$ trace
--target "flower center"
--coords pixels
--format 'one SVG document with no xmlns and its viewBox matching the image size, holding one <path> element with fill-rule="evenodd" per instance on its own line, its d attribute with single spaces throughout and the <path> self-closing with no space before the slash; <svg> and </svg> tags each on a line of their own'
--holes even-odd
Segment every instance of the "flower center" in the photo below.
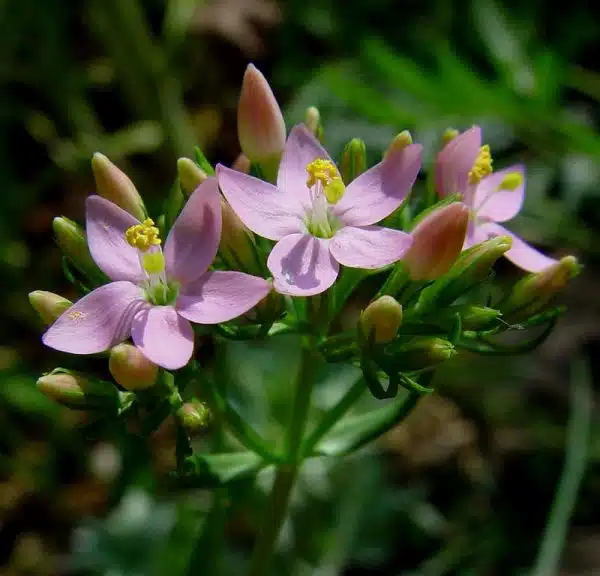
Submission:
<svg viewBox="0 0 600 576">
<path fill-rule="evenodd" d="M 154 305 L 170 305 L 174 303 L 178 295 L 179 289 L 178 283 L 168 281 L 165 271 L 165 262 L 161 247 L 161 241 L 158 228 L 154 226 L 154 221 L 148 218 L 143 223 L 132 226 L 126 230 L 125 237 L 128 244 L 136 249 L 141 268 L 145 275 L 144 288 L 147 300 Z"/>
<path fill-rule="evenodd" d="M 338 202 L 342 197 L 345 191 L 345 186 L 336 167 L 331 161 L 324 159 L 316 159 L 307 165 L 306 170 L 308 175 L 307 186 L 310 191 L 311 208 L 307 216 L 307 227 L 310 234 L 322 238 L 329 238 L 333 236 L 339 225 L 337 221 L 330 211 L 330 207 Z"/>
<path fill-rule="evenodd" d="M 478 155 L 472 168 L 468 174 L 468 180 L 469 184 L 477 184 L 485 177 L 492 173 L 493 170 L 492 165 L 492 158 L 489 145 L 484 145 L 480 147 Z"/>
</svg>

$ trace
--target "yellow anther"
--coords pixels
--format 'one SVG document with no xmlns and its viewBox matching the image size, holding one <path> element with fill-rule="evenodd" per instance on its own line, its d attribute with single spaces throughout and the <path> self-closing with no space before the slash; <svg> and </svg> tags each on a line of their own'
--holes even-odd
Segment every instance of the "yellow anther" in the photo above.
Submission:
<svg viewBox="0 0 600 576">
<path fill-rule="evenodd" d="M 512 172 L 505 175 L 502 181 L 499 185 L 497 189 L 499 191 L 501 190 L 514 191 L 522 185 L 523 181 L 523 177 L 521 172 Z"/>
<path fill-rule="evenodd" d="M 322 185 L 323 191 L 329 203 L 334 204 L 340 200 L 345 190 L 345 187 L 337 169 L 331 161 L 319 158 L 308 164 L 306 168 L 308 174 L 307 185 L 310 188 L 318 182 Z"/>
<path fill-rule="evenodd" d="M 71 320 L 76 322 L 82 320 L 87 316 L 86 313 L 79 311 L 72 311 L 67 314 L 67 317 Z"/>
<path fill-rule="evenodd" d="M 161 251 L 149 253 L 144 255 L 142 260 L 144 269 L 148 274 L 159 274 L 164 270 L 165 266 L 165 261 L 163 255 Z"/>
<path fill-rule="evenodd" d="M 444 146 L 459 135 L 459 131 L 455 129 L 451 128 L 447 128 L 443 134 L 442 139 L 442 146 Z"/>
<path fill-rule="evenodd" d="M 160 245 L 161 241 L 158 228 L 154 226 L 154 221 L 148 217 L 143 223 L 132 226 L 126 230 L 125 236 L 128 243 L 133 247 L 145 253 L 150 247 Z"/>
<path fill-rule="evenodd" d="M 493 170 L 492 165 L 492 158 L 489 145 L 485 145 L 480 148 L 476 161 L 468 175 L 469 184 L 476 184 L 482 180 L 485 177 L 492 173 Z"/>
</svg>

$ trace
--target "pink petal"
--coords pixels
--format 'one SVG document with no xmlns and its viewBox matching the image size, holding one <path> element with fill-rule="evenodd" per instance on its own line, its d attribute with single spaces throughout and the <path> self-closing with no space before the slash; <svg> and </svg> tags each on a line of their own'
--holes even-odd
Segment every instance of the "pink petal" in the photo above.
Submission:
<svg viewBox="0 0 600 576">
<path fill-rule="evenodd" d="M 222 225 L 220 199 L 216 178 L 208 178 L 191 195 L 170 231 L 164 246 L 164 252 L 167 275 L 183 284 L 193 282 L 205 272 L 214 259 L 219 245 Z"/>
<path fill-rule="evenodd" d="M 306 184 L 308 176 L 306 169 L 308 164 L 319 158 L 331 161 L 330 156 L 304 124 L 294 126 L 291 131 L 287 140 L 279 168 L 277 183 L 278 188 L 286 194 L 296 199 L 307 209 L 311 206 L 309 190 Z"/>
<path fill-rule="evenodd" d="M 468 174 L 472 168 L 478 156 L 482 140 L 481 130 L 479 126 L 473 126 L 472 128 L 458 135 L 446 145 L 438 155 L 435 167 L 436 188 L 441 198 L 450 194 L 457 193 L 465 194 L 464 202 L 468 200 L 466 193 L 469 186 L 468 181 Z"/>
<path fill-rule="evenodd" d="M 104 351 L 128 338 L 130 334 L 133 315 L 141 308 L 146 306 L 141 289 L 133 283 L 126 281 L 118 281 L 99 287 L 84 297 L 63 313 L 41 338 L 46 345 L 57 350 L 74 354 L 91 354 Z"/>
<path fill-rule="evenodd" d="M 291 233 L 298 232 L 301 228 L 304 215 L 304 211 L 297 199 L 268 183 L 246 174 L 218 165 L 216 170 L 220 188 L 228 202 L 245 225 L 257 234 L 272 240 L 277 240 Z"/>
<path fill-rule="evenodd" d="M 131 330 L 133 342 L 140 351 L 152 362 L 169 370 L 177 369 L 186 365 L 192 356 L 194 343 L 194 332 L 189 322 L 180 316 L 172 306 L 149 306 L 134 316 Z"/>
<path fill-rule="evenodd" d="M 410 248 L 413 242 L 412 236 L 400 231 L 376 226 L 356 227 L 349 226 L 341 229 L 330 241 L 330 250 L 335 259 L 341 264 L 349 267 L 369 269 L 374 269 L 382 267 L 400 260 Z"/>
<path fill-rule="evenodd" d="M 193 322 L 201 324 L 215 324 L 228 321 L 245 313 L 256 305 L 267 295 L 271 288 L 270 284 L 264 279 L 244 273 L 231 271 L 208 272 L 192 285 L 188 286 L 185 292 L 181 293 L 176 304 L 178 313 L 185 318 Z"/>
<path fill-rule="evenodd" d="M 123 209 L 109 201 L 97 195 L 87 197 L 86 204 L 86 229 L 88 244 L 92 257 L 103 272 L 113 281 L 128 280 L 135 283 L 140 283 L 144 278 L 136 249 L 129 245 L 125 238 L 125 233 L 128 228 L 139 223 L 137 219 Z"/>
<path fill-rule="evenodd" d="M 329 288 L 336 280 L 339 270 L 339 265 L 329 252 L 329 241 L 304 234 L 291 234 L 278 242 L 272 250 L 268 258 L 267 265 L 274 278 L 273 283 L 274 287 L 278 292 L 295 296 L 309 296 L 321 293 Z"/>
<path fill-rule="evenodd" d="M 523 165 L 516 165 L 511 167 L 491 174 L 483 179 L 478 185 L 475 192 L 474 202 L 474 206 L 478 216 L 496 222 L 503 222 L 511 219 L 517 215 L 521 209 L 524 200 L 525 190 L 525 170 Z M 522 183 L 514 190 L 500 190 L 498 189 L 504 179 L 508 174 L 517 172 L 520 173 L 522 178 Z"/>
<path fill-rule="evenodd" d="M 401 150 L 396 150 L 387 155 L 383 161 L 362 174 L 348 185 L 341 200 L 332 209 L 332 213 L 347 226 L 361 226 L 373 224 L 384 218 L 398 208 L 410 192 L 418 174 L 421 165 L 422 147 L 417 144 L 412 144 Z"/>
<path fill-rule="evenodd" d="M 480 233 L 485 235 L 489 238 L 504 235 L 512 236 L 512 248 L 503 255 L 517 266 L 529 272 L 538 272 L 557 261 L 545 255 L 502 226 L 494 223 L 487 223 L 479 226 Z"/>
</svg>

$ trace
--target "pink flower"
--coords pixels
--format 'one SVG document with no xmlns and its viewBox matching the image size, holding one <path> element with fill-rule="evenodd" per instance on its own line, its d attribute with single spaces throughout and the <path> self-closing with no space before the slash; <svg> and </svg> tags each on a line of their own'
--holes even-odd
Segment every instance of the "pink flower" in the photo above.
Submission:
<svg viewBox="0 0 600 576">
<path fill-rule="evenodd" d="M 201 184 L 189 199 L 170 232 L 162 250 L 158 230 L 150 218 L 141 223 L 129 213 L 99 196 L 88 197 L 86 205 L 87 235 L 91 253 L 97 264 L 113 281 L 92 291 L 63 313 L 43 336 L 44 343 L 55 349 L 75 354 L 91 354 L 104 351 L 131 337 L 135 345 L 150 361 L 167 369 L 177 369 L 187 364 L 193 352 L 194 335 L 190 321 L 202 324 L 214 324 L 230 320 L 248 311 L 267 295 L 270 289 L 269 283 L 263 279 L 238 272 L 207 271 L 217 252 L 221 230 L 220 202 L 216 178 L 210 178 Z"/>
<path fill-rule="evenodd" d="M 436 187 L 441 198 L 453 193 L 462 193 L 464 203 L 471 209 L 471 218 L 464 249 L 493 237 L 507 235 L 512 237 L 512 248 L 505 253 L 505 257 L 524 270 L 531 272 L 538 272 L 557 261 L 548 257 L 499 224 L 515 217 L 520 211 L 523 205 L 525 190 L 525 168 L 521 165 L 516 165 L 500 171 L 492 173 L 492 160 L 488 146 L 482 146 L 481 127 L 475 126 L 451 140 L 440 152 L 436 161 Z"/>
<path fill-rule="evenodd" d="M 345 188 L 337 169 L 324 149 L 304 125 L 293 128 L 287 141 L 279 169 L 276 186 L 220 165 L 216 167 L 220 187 L 228 202 L 246 226 L 259 235 L 277 242 L 266 261 L 274 279 L 274 286 L 280 293 L 299 296 L 315 295 L 328 289 L 337 278 L 340 264 L 351 267 L 373 269 L 398 261 L 411 246 L 412 237 L 402 232 L 373 225 L 394 211 L 408 195 L 420 169 L 421 149 L 420 145 L 409 145 L 388 155 L 382 162 L 362 174 Z"/>
</svg>

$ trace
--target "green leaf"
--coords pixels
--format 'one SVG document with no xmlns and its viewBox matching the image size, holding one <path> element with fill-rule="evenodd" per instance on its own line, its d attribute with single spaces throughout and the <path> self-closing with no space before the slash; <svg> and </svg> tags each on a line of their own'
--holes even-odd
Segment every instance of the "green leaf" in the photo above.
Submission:
<svg viewBox="0 0 600 576">
<path fill-rule="evenodd" d="M 203 485 L 212 486 L 221 485 L 244 478 L 250 477 L 263 467 L 265 463 L 260 456 L 252 452 L 235 452 L 233 453 L 209 454 L 200 454 L 187 457 L 185 463 L 186 463 L 188 478 L 192 477 Z"/>
<path fill-rule="evenodd" d="M 205 156 L 202 151 L 199 147 L 195 147 L 194 151 L 196 164 L 209 176 L 214 176 L 215 174 L 214 168 L 212 166 Z"/>
<path fill-rule="evenodd" d="M 383 407 L 368 412 L 350 416 L 341 420 L 324 436 L 315 448 L 315 455 L 339 456 L 350 453 L 360 448 L 371 441 L 377 438 L 402 421 L 415 406 L 421 394 L 414 392 L 410 392 L 404 395 L 399 394 L 395 399 Z"/>
</svg>

